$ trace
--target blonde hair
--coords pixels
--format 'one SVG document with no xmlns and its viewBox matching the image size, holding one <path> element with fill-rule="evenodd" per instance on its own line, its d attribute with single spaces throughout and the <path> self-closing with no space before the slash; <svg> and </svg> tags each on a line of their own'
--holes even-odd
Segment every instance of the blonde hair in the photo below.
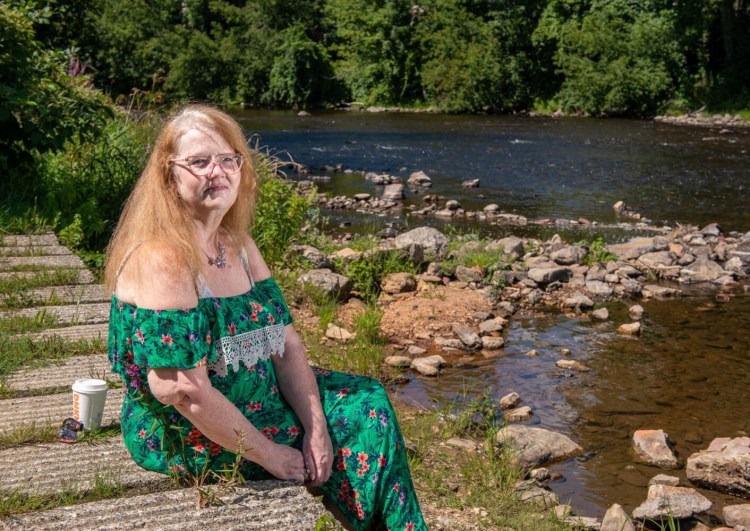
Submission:
<svg viewBox="0 0 750 531">
<path fill-rule="evenodd" d="M 251 153 L 241 127 L 231 116 L 211 106 L 193 104 L 181 108 L 168 119 L 159 134 L 146 166 L 124 207 L 122 214 L 107 250 L 105 282 L 108 289 L 114 290 L 118 274 L 129 254 L 141 243 L 151 243 L 168 248 L 176 259 L 173 263 L 175 272 L 187 267 L 194 276 L 206 269 L 205 260 L 196 240 L 190 216 L 177 191 L 170 161 L 175 155 L 179 138 L 193 128 L 204 127 L 221 135 L 235 152 L 242 154 L 245 159 L 240 171 L 240 182 L 236 200 L 221 222 L 221 227 L 230 237 L 228 243 L 240 252 L 254 217 L 255 197 L 257 178 Z"/>
</svg>

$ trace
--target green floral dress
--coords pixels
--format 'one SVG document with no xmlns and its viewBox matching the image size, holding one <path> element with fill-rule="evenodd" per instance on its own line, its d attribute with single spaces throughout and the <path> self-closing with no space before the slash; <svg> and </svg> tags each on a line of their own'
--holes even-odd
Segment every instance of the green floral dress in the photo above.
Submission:
<svg viewBox="0 0 750 531">
<path fill-rule="evenodd" d="M 174 408 L 160 403 L 149 392 L 146 367 L 188 369 L 206 365 L 212 385 L 224 394 L 258 430 L 275 442 L 301 449 L 304 430 L 298 418 L 280 394 L 272 362 L 272 355 L 283 355 L 286 326 L 293 320 L 276 281 L 267 279 L 256 283 L 246 294 L 223 298 L 200 298 L 197 307 L 181 310 L 149 310 L 130 305 L 113 296 L 110 319 L 108 354 L 114 370 L 121 375 L 126 390 L 121 419 L 125 443 L 135 461 L 144 468 L 162 473 L 196 473 L 227 468 L 235 461 L 236 455 L 209 440 Z M 385 390 L 379 382 L 370 378 L 313 368 L 335 453 L 332 476 L 321 488 L 341 509 L 355 529 L 365 529 L 381 516 L 390 530 L 426 529 L 410 477 L 403 440 L 397 420 Z M 253 462 L 243 461 L 242 472 L 245 479 L 270 478 L 270 474 Z"/>
</svg>

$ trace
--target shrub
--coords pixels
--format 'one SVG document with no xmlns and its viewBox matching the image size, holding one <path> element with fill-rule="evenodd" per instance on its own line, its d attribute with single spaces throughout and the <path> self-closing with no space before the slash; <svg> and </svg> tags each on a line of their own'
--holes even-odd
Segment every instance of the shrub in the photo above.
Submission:
<svg viewBox="0 0 750 531">
<path fill-rule="evenodd" d="M 374 302 L 380 293 L 380 282 L 387 275 L 398 272 L 417 273 L 417 267 L 406 259 L 401 251 L 395 250 L 368 253 L 338 269 L 342 270 L 344 275 L 351 279 L 355 288 L 366 302 Z"/>
</svg>

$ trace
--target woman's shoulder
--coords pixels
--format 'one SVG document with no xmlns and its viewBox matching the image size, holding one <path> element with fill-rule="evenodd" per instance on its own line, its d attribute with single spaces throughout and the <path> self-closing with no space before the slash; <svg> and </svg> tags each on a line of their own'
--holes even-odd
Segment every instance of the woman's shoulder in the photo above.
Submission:
<svg viewBox="0 0 750 531">
<path fill-rule="evenodd" d="M 243 244 L 242 246 L 246 253 L 246 258 L 254 281 L 257 282 L 267 279 L 271 276 L 271 272 L 264 259 L 258 247 L 252 237 L 249 234 L 244 236 Z"/>
<path fill-rule="evenodd" d="M 177 309 L 192 307 L 197 305 L 197 297 L 194 277 L 181 255 L 175 247 L 165 242 L 151 241 L 140 244 L 130 255 L 121 270 L 116 286 L 115 295 L 121 300 L 138 307 L 158 310 Z"/>
</svg>

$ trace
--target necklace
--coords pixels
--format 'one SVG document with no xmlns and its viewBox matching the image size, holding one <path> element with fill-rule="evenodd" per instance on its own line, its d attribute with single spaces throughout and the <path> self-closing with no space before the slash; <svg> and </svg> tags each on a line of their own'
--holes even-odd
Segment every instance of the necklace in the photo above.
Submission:
<svg viewBox="0 0 750 531">
<path fill-rule="evenodd" d="M 218 254 L 215 258 L 210 256 L 204 251 L 206 255 L 210 266 L 214 266 L 220 269 L 226 268 L 227 264 L 225 256 L 225 248 L 221 240 L 219 240 L 217 245 L 218 249 Z"/>
</svg>

